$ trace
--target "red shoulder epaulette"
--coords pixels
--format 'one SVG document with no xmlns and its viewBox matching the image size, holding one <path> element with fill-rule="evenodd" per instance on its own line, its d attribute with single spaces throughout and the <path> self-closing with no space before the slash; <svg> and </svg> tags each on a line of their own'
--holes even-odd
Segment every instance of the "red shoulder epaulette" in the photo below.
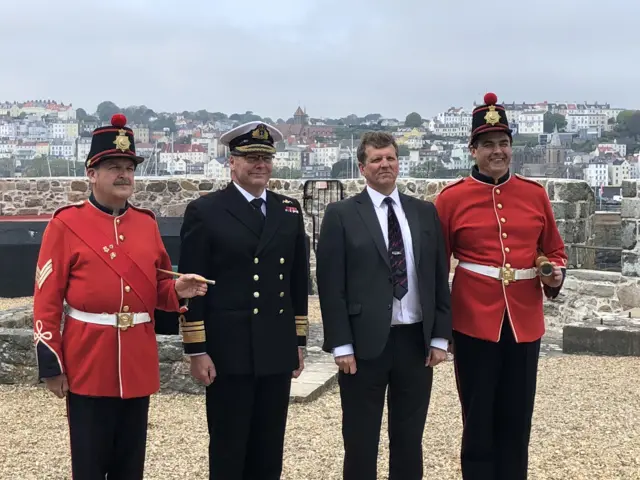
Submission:
<svg viewBox="0 0 640 480">
<path fill-rule="evenodd" d="M 156 215 L 155 214 L 152 210 L 136 206 L 132 204 L 129 204 L 131 208 L 132 208 L 137 211 L 144 213 L 150 216 L 155 220 L 156 219 Z"/>
<path fill-rule="evenodd" d="M 454 186 L 461 184 L 465 179 L 465 177 L 461 178 L 460 178 L 453 182 L 449 183 L 443 187 L 439 194 L 443 193 L 446 190 Z"/>
<path fill-rule="evenodd" d="M 544 189 L 544 186 L 535 180 L 526 177 L 516 173 L 517 174 L 514 174 L 516 177 L 522 180 L 535 185 Z"/>
<path fill-rule="evenodd" d="M 60 212 L 69 208 L 74 207 L 78 208 L 82 206 L 86 203 L 86 199 L 82 201 L 76 202 L 66 205 L 64 205 L 60 207 L 53 212 L 52 217 L 53 218 L 59 214 Z"/>
</svg>

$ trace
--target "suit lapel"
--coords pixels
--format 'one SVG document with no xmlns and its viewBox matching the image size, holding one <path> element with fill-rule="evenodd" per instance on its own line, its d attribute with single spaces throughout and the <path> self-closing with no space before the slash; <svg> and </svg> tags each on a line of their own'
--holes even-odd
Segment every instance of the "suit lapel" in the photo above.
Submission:
<svg viewBox="0 0 640 480">
<path fill-rule="evenodd" d="M 399 194 L 403 209 L 409 225 L 411 233 L 414 260 L 416 267 L 419 263 L 420 257 L 420 243 L 421 235 L 418 211 L 417 210 L 415 203 L 411 198 L 403 194 Z"/>
<path fill-rule="evenodd" d="M 387 265 L 390 269 L 390 265 L 387 248 L 384 239 L 383 234 L 370 197 L 365 189 L 356 198 L 357 209 L 363 220 L 366 226 L 370 232 L 380 254 Z"/>
<path fill-rule="evenodd" d="M 225 206 L 227 210 L 258 237 L 261 235 L 260 231 L 261 227 L 260 224 L 261 220 L 257 217 L 254 209 L 251 205 L 236 187 L 231 182 L 227 187 L 228 201 L 225 202 Z"/>
<path fill-rule="evenodd" d="M 285 214 L 284 206 L 280 203 L 272 192 L 267 191 L 266 215 L 266 219 L 263 231 L 256 251 L 256 255 L 261 252 L 272 238 L 278 229 Z"/>
</svg>

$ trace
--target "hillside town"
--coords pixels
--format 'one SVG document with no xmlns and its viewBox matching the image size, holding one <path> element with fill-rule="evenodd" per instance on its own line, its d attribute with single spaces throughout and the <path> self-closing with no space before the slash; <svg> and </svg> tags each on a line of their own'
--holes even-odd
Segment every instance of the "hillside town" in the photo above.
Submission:
<svg viewBox="0 0 640 480">
<path fill-rule="evenodd" d="M 229 178 L 228 151 L 217 141 L 224 132 L 245 121 L 263 120 L 276 126 L 286 139 L 278 145 L 273 165 L 275 178 L 355 178 L 359 176 L 355 155 L 361 133 L 366 130 L 377 129 L 393 132 L 399 146 L 400 176 L 420 178 L 453 178 L 466 175 L 472 163 L 467 142 L 474 104 L 467 107 L 453 107 L 430 118 L 424 118 L 414 111 L 404 119 L 384 118 L 380 114 L 354 115 L 339 119 L 314 118 L 300 105 L 289 119 L 261 117 L 250 112 L 229 115 L 204 111 L 159 114 L 144 106 L 120 108 L 111 102 L 102 102 L 92 116 L 81 108 L 51 100 L 0 103 L 0 177 L 80 176 L 84 174 L 83 163 L 89 151 L 93 129 L 107 123 L 112 114 L 123 110 L 135 135 L 137 152 L 148 159 L 139 172 L 140 176 L 201 175 L 218 179 Z M 611 106 L 607 103 L 504 102 L 513 132 L 513 171 L 527 176 L 584 179 L 595 189 L 621 186 L 622 180 L 640 178 L 640 112 Z"/>
</svg>

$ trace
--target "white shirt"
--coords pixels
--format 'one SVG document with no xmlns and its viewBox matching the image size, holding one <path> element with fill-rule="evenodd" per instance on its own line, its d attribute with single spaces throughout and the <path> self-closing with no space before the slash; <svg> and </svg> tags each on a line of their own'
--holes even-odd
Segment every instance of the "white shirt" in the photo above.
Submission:
<svg viewBox="0 0 640 480">
<path fill-rule="evenodd" d="M 422 312 L 418 288 L 418 283 L 410 228 L 400 200 L 397 188 L 389 196 L 393 201 L 393 207 L 400 226 L 404 246 L 407 270 L 408 286 L 408 291 L 401 300 L 393 298 L 391 325 L 398 325 L 418 323 L 422 321 Z M 381 228 L 385 243 L 388 249 L 388 207 L 384 200 L 386 196 L 368 186 L 367 191 L 371 199 Z M 353 354 L 353 346 L 349 344 L 337 347 L 333 351 L 334 357 Z M 430 345 L 447 351 L 448 340 L 440 338 L 433 338 Z"/>
<path fill-rule="evenodd" d="M 261 207 L 262 212 L 265 216 L 266 218 L 266 189 L 264 189 L 262 193 L 259 197 L 255 197 L 255 196 L 244 189 L 238 184 L 234 181 L 233 183 L 240 192 L 247 199 L 248 203 L 257 198 L 261 198 L 264 200 Z"/>
</svg>

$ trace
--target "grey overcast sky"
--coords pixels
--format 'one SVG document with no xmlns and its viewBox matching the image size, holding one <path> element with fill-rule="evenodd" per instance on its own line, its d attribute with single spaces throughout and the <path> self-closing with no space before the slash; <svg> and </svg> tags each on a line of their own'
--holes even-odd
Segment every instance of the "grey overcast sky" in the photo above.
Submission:
<svg viewBox="0 0 640 480">
<path fill-rule="evenodd" d="M 640 36 L 638 32 L 640 4 L 637 0 L 513 0 L 509 2 L 482 2 L 475 0 L 116 0 L 98 2 L 89 0 L 1 0 L 0 100 L 55 99 L 93 112 L 100 101 L 110 100 L 121 106 L 144 104 L 157 111 L 205 110 L 229 113 L 250 111 L 263 116 L 289 118 L 299 103 L 314 117 L 337 117 L 375 113 L 400 119 L 413 110 L 429 117 L 450 106 L 469 106 L 487 91 L 494 91 L 501 101 L 600 101 L 627 108 L 640 108 Z"/>
</svg>

